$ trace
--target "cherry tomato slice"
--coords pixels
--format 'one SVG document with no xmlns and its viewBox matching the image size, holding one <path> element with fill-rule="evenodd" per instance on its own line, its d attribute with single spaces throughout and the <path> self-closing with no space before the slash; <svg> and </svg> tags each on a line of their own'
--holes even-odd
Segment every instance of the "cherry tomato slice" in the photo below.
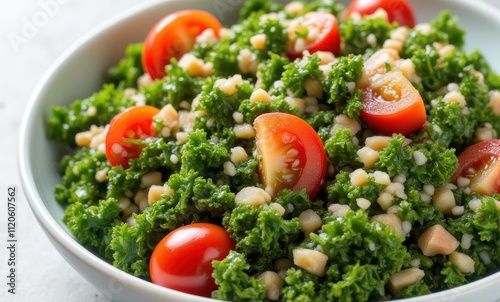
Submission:
<svg viewBox="0 0 500 302">
<path fill-rule="evenodd" d="M 413 8 L 409 2 L 405 0 L 354 0 L 349 4 L 346 15 L 349 17 L 355 12 L 361 15 L 368 15 L 373 14 L 376 10 L 380 8 L 386 11 L 388 16 L 389 22 L 397 22 L 401 26 L 406 26 L 412 29 L 415 25 L 415 16 Z"/>
<path fill-rule="evenodd" d="M 191 50 L 195 42 L 197 36 L 207 29 L 213 29 L 216 37 L 222 26 L 216 17 L 207 12 L 199 10 L 181 10 L 168 15 L 156 23 L 149 32 L 144 42 L 144 46 L 142 58 L 143 69 L 154 79 L 161 78 L 166 75 L 165 68 L 170 62 L 171 58 L 180 59 L 181 56 Z"/>
<path fill-rule="evenodd" d="M 469 179 L 470 181 L 469 187 L 476 193 L 484 195 L 492 195 L 496 193 L 500 193 L 500 139 L 495 139 L 493 140 L 483 141 L 470 146 L 463 151 L 458 157 L 459 166 L 452 178 L 452 182 L 456 184 L 458 179 L 461 177 Z"/>
<path fill-rule="evenodd" d="M 327 51 L 331 52 L 335 55 L 338 55 L 340 48 L 341 40 L 337 18 L 333 14 L 318 11 L 306 13 L 303 18 L 303 21 L 295 26 L 291 26 L 288 33 L 290 41 L 288 47 L 288 55 L 291 60 L 301 57 L 303 50 L 308 50 L 311 54 L 320 51 Z M 300 40 L 297 33 L 303 31 L 308 35 Z M 304 45 L 300 46 L 298 41 L 301 41 L 305 43 Z"/>
<path fill-rule="evenodd" d="M 212 291 L 216 290 L 217 286 L 212 276 L 213 269 L 212 264 L 212 260 L 222 260 L 228 255 L 230 251 L 235 249 L 235 243 L 224 228 L 210 223 L 194 223 L 176 229 L 165 236 L 158 244 L 155 248 L 150 259 L 149 267 L 151 279 L 153 283 L 169 288 L 187 293 L 201 296 L 210 297 Z"/>
<path fill-rule="evenodd" d="M 315 197 L 322 187 L 326 173 L 328 163 L 323 144 L 317 133 L 307 122 L 296 116 L 284 113 L 266 113 L 257 117 L 254 122 L 254 127 L 256 131 L 256 141 L 258 153 L 261 157 L 259 172 L 262 183 L 266 186 L 266 190 L 272 195 L 283 189 L 299 190 L 304 188 L 311 199 Z"/>
<path fill-rule="evenodd" d="M 424 102 L 418 91 L 404 75 L 399 71 L 391 71 L 382 75 L 378 75 L 371 81 L 370 85 L 364 89 L 364 95 L 362 99 L 363 108 L 360 113 L 361 117 L 366 124 L 376 130 L 388 135 L 395 133 L 406 135 L 421 129 L 426 121 L 426 114 Z"/>
<path fill-rule="evenodd" d="M 144 139 L 156 136 L 156 132 L 153 126 L 153 118 L 160 110 L 154 106 L 145 105 L 131 107 L 126 109 L 115 116 L 110 123 L 105 141 L 106 151 L 106 157 L 112 166 L 120 165 L 125 169 L 129 168 L 129 160 L 138 157 L 143 147 L 143 141 Z"/>
</svg>

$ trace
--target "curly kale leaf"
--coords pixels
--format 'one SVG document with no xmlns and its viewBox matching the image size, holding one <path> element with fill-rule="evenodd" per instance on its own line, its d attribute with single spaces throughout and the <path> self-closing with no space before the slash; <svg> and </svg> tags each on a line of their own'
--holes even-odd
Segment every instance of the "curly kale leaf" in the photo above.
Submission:
<svg viewBox="0 0 500 302">
<path fill-rule="evenodd" d="M 376 202 L 380 194 L 385 187 L 385 185 L 376 182 L 374 177 L 370 175 L 368 182 L 362 186 L 353 185 L 350 178 L 350 172 L 342 171 L 336 175 L 334 183 L 327 187 L 328 201 L 335 203 L 345 204 L 349 205 L 353 209 L 359 209 L 356 199 L 360 198 L 364 198 L 373 202 Z M 374 209 L 372 207 L 366 210 L 371 213 Z"/>
<path fill-rule="evenodd" d="M 420 229 L 422 229 L 420 233 L 424 231 L 422 228 L 424 228 L 429 225 L 437 224 L 444 219 L 444 214 L 440 210 L 429 203 L 422 201 L 420 194 L 417 190 L 412 188 L 411 181 L 406 184 L 405 192 L 407 196 L 407 199 L 402 201 L 398 204 L 399 208 L 398 215 L 402 221 L 407 221 L 412 223 L 412 227 L 415 233 L 418 233 Z"/>
<path fill-rule="evenodd" d="M 211 169 L 222 170 L 224 162 L 228 161 L 230 157 L 230 154 L 226 146 L 222 143 L 214 143 L 209 140 L 206 133 L 202 130 L 196 130 L 189 134 L 189 139 L 186 144 L 183 145 L 181 157 L 181 163 L 182 171 L 189 171 L 191 170 L 196 171 L 201 175 L 205 175 L 210 176 Z"/>
<path fill-rule="evenodd" d="M 402 55 L 403 57 L 408 58 L 412 57 L 416 53 L 425 48 L 429 45 L 433 45 L 435 42 L 454 45 L 458 48 L 461 49 L 464 44 L 464 37 L 465 33 L 463 29 L 459 27 L 458 19 L 452 15 L 449 11 L 443 11 L 436 19 L 431 22 L 431 29 L 429 33 L 424 33 L 414 30 L 410 32 L 410 36 L 405 43 Z"/>
<path fill-rule="evenodd" d="M 328 103 L 333 105 L 334 109 L 337 114 L 344 114 L 353 119 L 358 119 L 360 112 L 363 107 L 361 100 L 363 96 L 362 90 L 351 91 L 349 86 L 355 84 L 360 77 L 364 62 L 363 56 L 359 55 L 358 56 L 350 55 L 349 56 L 341 57 L 333 64 L 327 78 L 324 83 L 324 87 L 329 87 L 329 97 L 327 101 Z"/>
<path fill-rule="evenodd" d="M 241 190 L 242 188 L 250 186 L 258 186 L 260 183 L 260 179 L 258 173 L 255 171 L 258 171 L 259 162 L 258 159 L 251 157 L 245 161 L 235 164 L 236 170 L 236 175 L 230 176 L 225 174 L 218 179 L 222 179 L 225 183 L 229 183 L 230 187 L 236 192 Z"/>
<path fill-rule="evenodd" d="M 440 37 L 436 40 L 457 46 L 459 49 L 463 46 L 465 42 L 464 35 L 465 37 L 465 31 L 459 26 L 459 22 L 458 17 L 452 15 L 451 11 L 445 11 L 441 12 L 438 18 L 431 22 L 431 26 L 433 30 L 433 34 Z"/>
<path fill-rule="evenodd" d="M 230 191 L 229 186 L 226 185 L 218 186 L 213 183 L 212 179 L 197 178 L 194 182 L 193 189 L 193 194 L 192 201 L 196 209 L 201 213 L 210 213 L 212 217 L 222 217 L 225 212 L 235 207 L 234 200 L 235 194 Z"/>
<path fill-rule="evenodd" d="M 142 231 L 143 227 L 134 227 L 126 223 L 113 227 L 112 232 L 112 238 L 110 244 L 110 248 L 113 252 L 113 265 L 123 271 L 146 280 L 150 280 L 149 273 L 149 261 L 150 253 L 145 253 L 144 248 L 141 248 L 144 235 L 142 235 Z"/>
<path fill-rule="evenodd" d="M 281 56 L 273 53 L 274 54 L 270 54 L 270 58 L 263 63 L 258 69 L 261 79 L 260 88 L 267 90 L 271 90 L 275 82 L 281 79 L 282 75 L 285 70 L 285 66 L 289 64 L 290 60 L 286 57 Z"/>
<path fill-rule="evenodd" d="M 422 77 L 422 83 L 426 90 L 434 91 L 450 83 L 455 83 L 459 82 L 464 69 L 468 64 L 467 58 L 465 53 L 455 50 L 449 55 L 442 57 L 441 56 L 436 48 L 431 44 L 414 50 L 412 54 L 411 58 L 415 66 L 415 70 L 418 76 Z"/>
<path fill-rule="evenodd" d="M 471 247 L 466 249 L 459 247 L 457 251 L 468 255 L 474 262 L 474 272 L 463 272 L 457 267 L 449 261 L 448 257 L 442 256 L 426 257 L 422 255 L 420 249 L 414 245 L 410 245 L 410 251 L 414 258 L 418 258 L 421 262 L 420 266 L 426 273 L 424 280 L 428 287 L 432 291 L 441 290 L 445 288 L 449 288 L 464 284 L 475 280 L 486 274 L 493 272 L 497 269 L 500 259 L 498 255 L 500 248 L 497 243 L 500 238 L 500 211 L 494 198 L 485 196 L 481 197 L 473 193 L 460 195 L 455 194 L 457 204 L 465 204 L 465 212 L 461 217 L 446 220 L 446 229 L 459 241 L 464 240 L 465 236 L 471 236 Z M 480 202 L 481 206 L 476 212 L 470 209 L 467 205 L 470 201 Z M 417 234 L 422 233 L 425 228 L 419 227 L 411 231 Z M 490 262 L 485 264 L 485 259 Z"/>
<path fill-rule="evenodd" d="M 359 147 L 353 140 L 350 129 L 340 129 L 335 131 L 333 135 L 325 142 L 325 149 L 327 153 L 329 162 L 338 170 L 341 170 L 343 167 L 348 166 L 354 169 L 359 168 L 363 166 L 357 154 Z"/>
<path fill-rule="evenodd" d="M 453 232 L 464 234 L 477 234 L 476 240 L 485 243 L 491 243 L 500 241 L 500 209 L 498 206 L 498 202 L 493 197 L 485 196 L 477 197 L 474 195 L 470 197 L 466 196 L 466 200 L 471 201 L 480 202 L 481 206 L 476 212 L 469 210 L 464 213 L 461 217 L 449 222 Z"/>
<path fill-rule="evenodd" d="M 283 4 L 277 3 L 275 1 L 259 0 L 252 0 L 248 1 L 244 1 L 242 7 L 239 12 L 239 23 L 240 23 L 247 19 L 252 15 L 256 14 L 258 16 L 264 14 L 273 12 L 277 12 L 283 10 Z"/>
<path fill-rule="evenodd" d="M 143 213 L 139 215 L 133 215 L 137 225 L 123 224 L 113 229 L 113 238 L 110 244 L 113 251 L 114 266 L 126 272 L 145 279 L 149 279 L 149 259 L 153 250 L 158 242 L 169 232 L 187 223 L 191 223 L 193 209 L 189 205 L 189 199 L 192 194 L 192 183 L 185 184 L 181 187 L 175 185 L 179 182 L 185 182 L 186 178 L 177 179 L 181 177 L 177 173 L 169 180 L 169 186 L 176 186 L 177 192 L 187 193 L 183 196 L 179 193 L 174 196 L 163 196 L 160 200 L 153 203 L 145 209 Z M 188 181 L 193 181 L 195 176 L 193 175 Z"/>
<path fill-rule="evenodd" d="M 398 293 L 395 296 L 395 298 L 400 299 L 409 298 L 413 297 L 426 295 L 431 293 L 431 291 L 428 285 L 423 280 L 420 281 L 412 284 L 404 288 Z"/>
<path fill-rule="evenodd" d="M 295 301 L 356 301 L 383 300 L 387 299 L 385 287 L 391 275 L 400 271 L 408 256 L 406 249 L 402 243 L 403 239 L 395 230 L 379 222 L 372 223 L 363 211 L 348 211 L 344 217 L 327 216 L 321 228 L 321 233 L 311 233 L 309 239 L 301 245 L 305 247 L 318 247 L 331 259 L 337 260 L 327 262 L 327 271 L 324 277 L 313 276 L 301 269 L 293 267 L 288 270 L 283 291 L 283 297 Z"/>
<path fill-rule="evenodd" d="M 124 224 L 114 228 L 111 248 L 114 252 L 114 265 L 124 271 L 145 279 L 149 278 L 148 264 L 150 255 L 157 244 L 163 237 L 171 231 L 183 225 L 201 221 L 210 221 L 214 222 L 222 220 L 222 215 L 234 207 L 234 195 L 227 186 L 217 186 L 213 184 L 211 179 L 203 179 L 196 172 L 192 171 L 181 174 L 172 174 L 166 184 L 174 191 L 173 195 L 162 195 L 160 200 L 156 201 L 146 208 L 142 214 L 137 214 L 133 216 L 136 222 L 135 226 Z"/>
<path fill-rule="evenodd" d="M 478 210 L 474 223 L 475 226 L 478 230 L 479 239 L 484 242 L 500 242 L 500 210 L 498 201 L 492 198 L 485 198 L 482 203 L 482 206 Z"/>
<path fill-rule="evenodd" d="M 245 76 L 252 76 L 259 63 L 266 61 L 273 54 L 280 54 L 284 53 L 288 37 L 287 32 L 279 20 L 274 20 L 270 19 L 263 21 L 259 20 L 260 13 L 254 13 L 240 23 L 235 24 L 231 28 L 232 33 L 229 38 L 220 40 L 207 55 L 205 60 L 213 63 L 213 69 L 214 73 L 222 77 L 228 77 L 237 74 L 241 74 Z M 258 34 L 265 34 L 267 38 L 263 49 L 258 49 L 251 44 L 250 38 Z M 249 51 L 252 58 L 251 66 L 244 67 L 240 65 L 238 58 L 243 51 Z"/>
<path fill-rule="evenodd" d="M 309 273 L 304 270 L 298 268 L 292 267 L 287 272 L 285 280 L 285 285 L 283 289 L 282 296 L 284 301 L 298 301 L 303 302 L 320 301 L 321 297 L 317 297 L 317 291 L 318 277 L 313 275 Z"/>
<path fill-rule="evenodd" d="M 425 88 L 432 91 L 436 90 L 450 83 L 458 82 L 464 68 L 470 64 L 466 54 L 460 50 L 464 43 L 464 31 L 458 27 L 458 21 L 448 12 L 443 12 L 438 18 L 431 23 L 431 32 L 425 34 L 418 31 L 412 31 L 406 42 L 402 53 L 402 57 L 407 58 L 411 58 L 414 64 L 417 74 L 422 78 L 422 82 Z M 434 43 L 451 44 L 457 48 L 449 55 L 441 57 Z"/>
<path fill-rule="evenodd" d="M 500 123 L 497 114 L 488 106 L 489 100 L 489 94 L 488 89 L 481 84 L 478 77 L 469 65 L 461 74 L 459 83 L 459 91 L 464 98 L 466 105 L 466 109 L 457 102 L 448 103 L 443 101 L 443 95 L 435 96 L 435 102 L 428 112 L 428 118 L 429 124 L 419 134 L 419 140 L 428 140 L 436 142 L 444 146 L 452 146 L 457 149 L 457 153 L 461 151 L 468 145 L 474 143 L 474 138 L 475 130 L 479 127 L 484 127 L 486 123 L 490 124 L 495 130 L 500 130 Z"/>
<path fill-rule="evenodd" d="M 355 21 L 352 19 L 348 19 L 344 22 L 340 24 L 340 32 L 344 46 L 342 49 L 342 54 L 346 55 L 353 54 L 368 54 L 373 53 L 382 47 L 384 41 L 390 37 L 390 32 L 398 26 L 395 24 L 389 24 L 384 18 L 364 18 L 360 21 Z M 370 43 L 371 39 L 367 37 L 373 34 L 375 43 Z"/>
<path fill-rule="evenodd" d="M 197 118 L 195 122 L 195 128 L 202 128 L 208 133 L 213 133 L 222 132 L 226 128 L 231 128 L 235 123 L 233 116 L 233 113 L 237 111 L 241 104 L 242 100 L 248 99 L 253 91 L 252 87 L 248 82 L 244 81 L 236 87 L 236 91 L 232 94 L 228 94 L 222 90 L 216 83 L 216 81 L 214 78 L 207 80 L 199 99 L 199 105 L 194 109 L 206 111 L 206 116 Z M 223 78 L 221 81 L 225 81 Z"/>
<path fill-rule="evenodd" d="M 188 71 L 180 67 L 175 59 L 172 59 L 169 65 L 166 66 L 167 75 L 161 79 L 155 80 L 150 85 L 146 85 L 139 89 L 139 94 L 144 96 L 145 102 L 146 104 L 161 108 L 169 103 L 178 110 L 181 109 L 179 103 L 194 99 L 197 94 L 201 92 L 203 82 L 204 78 L 191 76 Z"/>
<path fill-rule="evenodd" d="M 338 1 L 330 0 L 315 0 L 313 1 L 307 2 L 303 12 L 305 15 L 307 12 L 314 11 L 322 11 L 330 13 L 338 17 L 343 10 L 345 6 L 336 2 Z"/>
<path fill-rule="evenodd" d="M 477 50 L 470 52 L 468 57 L 475 70 L 481 72 L 484 76 L 486 84 L 491 89 L 495 89 L 500 90 L 500 75 L 494 72 L 491 68 L 488 61 L 486 60 L 481 52 Z"/>
<path fill-rule="evenodd" d="M 384 285 L 392 274 L 400 270 L 406 257 L 406 248 L 402 245 L 403 239 L 394 229 L 378 222 L 371 222 L 366 214 L 362 211 L 348 211 L 343 218 L 333 217 L 325 218 L 325 222 L 322 227 L 323 235 L 311 234 L 310 239 L 321 247 L 324 253 L 331 259 L 342 259 L 342 264 L 347 265 L 355 265 L 358 263 L 362 265 L 369 264 L 375 266 L 377 272 Z M 369 248 L 374 244 L 376 248 Z"/>
<path fill-rule="evenodd" d="M 127 172 L 130 174 L 141 174 L 141 176 L 145 173 L 160 169 L 170 173 L 179 171 L 181 166 L 179 162 L 172 162 L 172 156 L 176 157 L 180 157 L 182 147 L 177 142 L 167 141 L 162 138 L 154 138 L 143 148 L 138 158 L 131 160 L 130 167 Z"/>
<path fill-rule="evenodd" d="M 385 287 L 391 275 L 399 271 L 404 263 L 408 255 L 403 244 L 403 238 L 392 228 L 378 222 L 371 222 L 363 211 L 350 211 L 342 218 L 335 217 L 326 218 L 322 228 L 323 234 L 310 234 L 311 241 L 321 246 L 323 252 L 331 259 L 342 259 L 342 265 L 338 264 L 341 275 L 339 280 L 328 280 L 334 284 L 329 290 L 329 296 L 343 301 L 349 297 L 355 301 L 363 301 L 370 299 L 385 299 Z"/>
<path fill-rule="evenodd" d="M 128 45 L 125 51 L 125 57 L 120 60 L 117 65 L 110 68 L 107 73 L 108 79 L 118 87 L 123 88 L 132 88 L 137 87 L 137 81 L 140 76 L 144 73 L 142 65 L 142 59 L 143 43 L 137 43 Z"/>
<path fill-rule="evenodd" d="M 285 214 L 284 212 L 283 218 L 290 219 L 294 217 L 299 217 L 300 213 L 308 209 L 312 208 L 312 204 L 307 194 L 305 189 L 298 191 L 294 191 L 285 189 L 279 192 L 276 198 L 275 202 L 281 205 L 285 210 Z M 315 201 L 315 203 L 322 204 L 318 201 Z"/>
<path fill-rule="evenodd" d="M 431 184 L 437 187 L 444 185 L 449 182 L 458 165 L 458 161 L 453 149 L 448 149 L 436 143 L 430 144 L 419 144 L 404 146 L 405 137 L 399 135 L 389 141 L 388 147 L 381 151 L 378 160 L 375 164 L 375 169 L 387 172 L 391 178 L 399 174 L 405 175 L 409 179 L 414 179 L 423 184 Z M 417 161 L 414 156 L 423 155 L 425 159 L 423 163 Z"/>
<path fill-rule="evenodd" d="M 96 180 L 96 172 L 109 168 L 109 163 L 104 153 L 87 148 L 78 149 L 74 154 L 64 156 L 61 161 L 59 169 L 64 173 L 60 184 L 56 185 L 55 190 L 55 197 L 59 202 L 66 203 L 80 203 L 86 206 L 96 204 L 102 199 L 106 198 L 106 184 Z"/>
<path fill-rule="evenodd" d="M 89 130 L 91 125 L 95 125 L 100 126 L 108 124 L 111 119 L 119 112 L 133 105 L 134 101 L 124 96 L 123 90 L 116 89 L 113 84 L 105 84 L 101 90 L 89 97 L 82 100 L 77 100 L 72 103 L 69 108 L 60 106 L 56 106 L 52 108 L 52 117 L 47 121 L 48 133 L 48 138 L 58 141 L 66 143 L 71 146 L 75 146 L 75 135 L 80 132 Z"/>
<path fill-rule="evenodd" d="M 315 113 L 306 114 L 303 118 L 305 119 L 307 123 L 313 127 L 318 134 L 322 141 L 324 142 L 330 137 L 331 133 L 332 124 L 334 120 L 337 115 L 335 111 L 331 110 L 322 110 Z"/>
<path fill-rule="evenodd" d="M 119 198 L 125 195 L 127 191 L 136 191 L 141 189 L 141 179 L 144 175 L 157 170 L 163 174 L 163 178 L 180 170 L 180 162 L 173 163 L 171 160 L 171 155 L 180 158 L 180 152 L 181 146 L 174 142 L 168 142 L 161 138 L 155 138 L 147 145 L 142 150 L 139 158 L 130 161 L 131 165 L 130 168 L 124 170 L 121 166 L 114 166 L 108 173 L 107 197 L 112 197 Z"/>
<path fill-rule="evenodd" d="M 298 109 L 287 102 L 284 97 L 279 97 L 268 103 L 264 102 L 253 102 L 248 99 L 242 101 L 240 107 L 238 108 L 238 112 L 242 113 L 244 117 L 244 121 L 247 123 L 252 124 L 255 119 L 260 115 L 265 113 L 274 112 L 280 112 L 294 114 L 298 114 Z"/>
<path fill-rule="evenodd" d="M 321 79 L 322 73 L 321 69 L 319 68 L 320 64 L 320 58 L 315 54 L 309 57 L 305 57 L 301 59 L 297 59 L 284 67 L 284 72 L 282 76 L 283 85 L 284 91 L 289 91 L 296 97 L 304 97 L 306 94 L 305 84 L 309 80 L 317 81 Z"/>
<path fill-rule="evenodd" d="M 342 280 L 336 283 L 331 283 L 327 286 L 323 287 L 322 295 L 329 301 L 367 301 L 378 298 L 385 298 L 384 282 L 379 275 L 379 270 L 376 266 L 369 264 L 362 265 L 358 263 L 346 266 Z"/>
<path fill-rule="evenodd" d="M 429 125 L 424 128 L 424 133 L 428 133 L 428 138 L 433 141 L 438 142 L 443 146 L 456 145 L 460 145 L 468 142 L 473 135 L 475 130 L 477 121 L 474 120 L 469 113 L 465 114 L 463 108 L 457 103 L 446 103 L 439 100 L 436 105 L 431 110 L 429 114 Z"/>
<path fill-rule="evenodd" d="M 116 199 L 112 198 L 100 201 L 97 205 L 87 206 L 80 203 L 74 203 L 69 205 L 63 217 L 63 221 L 67 226 L 70 231 L 80 243 L 93 249 L 100 255 L 108 260 L 112 259 L 112 252 L 110 248 L 111 235 L 113 227 L 121 222 L 120 216 L 121 210 Z"/>
<path fill-rule="evenodd" d="M 230 214 L 224 217 L 223 224 L 231 236 L 236 242 L 236 249 L 244 253 L 254 261 L 259 263 L 253 268 L 257 270 L 259 266 L 268 267 L 272 265 L 272 261 L 280 257 L 287 255 L 287 251 L 283 248 L 296 240 L 300 233 L 300 222 L 296 217 L 289 220 L 282 218 L 278 212 L 273 209 L 268 209 L 247 205 L 237 205 Z"/>
<path fill-rule="evenodd" d="M 212 264 L 214 268 L 212 275 L 215 281 L 218 286 L 217 290 L 212 292 L 212 298 L 228 301 L 264 301 L 266 294 L 266 290 L 264 284 L 251 275 L 249 275 L 251 268 L 250 264 L 246 261 L 244 254 L 235 251 L 231 251 L 226 258 L 221 261 L 213 261 Z"/>
</svg>

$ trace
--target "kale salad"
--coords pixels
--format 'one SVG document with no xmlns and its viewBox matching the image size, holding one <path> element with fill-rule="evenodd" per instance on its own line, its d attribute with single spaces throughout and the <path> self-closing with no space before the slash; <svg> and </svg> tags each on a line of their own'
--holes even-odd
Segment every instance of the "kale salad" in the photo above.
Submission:
<svg viewBox="0 0 500 302">
<path fill-rule="evenodd" d="M 448 11 L 437 13 L 433 22 L 416 24 L 412 6 L 406 1 L 372 1 L 372 7 L 365 7 L 355 0 L 346 7 L 332 0 L 296 1 L 284 4 L 267 0 L 245 0 L 236 24 L 224 26 L 209 12 L 193 10 L 174 12 L 155 25 L 145 40 L 128 46 L 121 61 L 107 70 L 108 82 L 98 91 L 65 107 L 54 107 L 47 125 L 49 138 L 66 146 L 69 152 L 60 159 L 61 183 L 55 187 L 55 197 L 66 209 L 63 221 L 78 242 L 121 270 L 148 281 L 188 293 L 231 301 L 361 301 L 398 299 L 428 294 L 463 285 L 498 271 L 500 263 L 500 139 L 500 80 L 479 51 L 464 51 L 464 33 L 459 20 Z"/>
</svg>

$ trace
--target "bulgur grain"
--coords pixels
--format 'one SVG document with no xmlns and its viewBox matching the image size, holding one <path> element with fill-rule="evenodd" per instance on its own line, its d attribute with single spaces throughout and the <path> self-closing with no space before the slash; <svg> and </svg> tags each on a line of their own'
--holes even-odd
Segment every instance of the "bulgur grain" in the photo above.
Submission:
<svg viewBox="0 0 500 302">
<path fill-rule="evenodd" d="M 238 124 L 233 127 L 233 130 L 237 138 L 244 139 L 250 139 L 255 137 L 255 130 L 252 125 L 248 124 Z"/>
</svg>

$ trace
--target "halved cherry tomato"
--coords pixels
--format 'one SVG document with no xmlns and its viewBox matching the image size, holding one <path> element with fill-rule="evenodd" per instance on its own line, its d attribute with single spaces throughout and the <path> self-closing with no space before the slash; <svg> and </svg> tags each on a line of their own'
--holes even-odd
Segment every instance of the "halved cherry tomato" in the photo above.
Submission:
<svg viewBox="0 0 500 302">
<path fill-rule="evenodd" d="M 207 12 L 199 10 L 181 10 L 168 15 L 155 24 L 149 32 L 145 40 L 142 58 L 143 69 L 154 79 L 161 78 L 166 75 L 165 68 L 170 62 L 171 58 L 175 58 L 179 59 L 184 54 L 191 50 L 195 42 L 197 36 L 207 29 L 213 29 L 217 37 L 222 26 L 217 18 L 211 14 Z"/>
<path fill-rule="evenodd" d="M 470 146 L 463 151 L 458 157 L 459 166 L 452 178 L 452 182 L 456 184 L 459 177 L 469 178 L 470 182 L 469 187 L 476 193 L 484 195 L 492 195 L 496 193 L 500 193 L 500 139 L 495 139 L 493 140 L 483 141 Z"/>
<path fill-rule="evenodd" d="M 363 108 L 360 113 L 361 117 L 366 124 L 372 128 L 388 135 L 395 133 L 399 133 L 406 135 L 421 129 L 426 121 L 426 114 L 424 102 L 418 91 L 404 75 L 395 66 L 396 61 L 400 59 L 398 52 L 391 49 L 381 49 L 372 55 L 364 64 L 361 77 L 356 84 L 359 89 L 363 89 L 364 95 L 362 99 Z"/>
<path fill-rule="evenodd" d="M 261 157 L 259 172 L 262 183 L 266 186 L 266 190 L 273 195 L 283 189 L 299 190 L 304 188 L 311 199 L 315 197 L 322 187 L 326 173 L 328 163 L 323 144 L 317 133 L 307 122 L 296 116 L 284 113 L 266 113 L 257 117 L 254 122 L 254 127 L 256 131 L 256 141 L 258 153 Z"/>
<path fill-rule="evenodd" d="M 303 20 L 294 25 L 290 26 L 288 35 L 290 40 L 288 47 L 288 55 L 291 60 L 301 57 L 304 50 L 308 50 L 311 54 L 320 51 L 329 51 L 336 55 L 339 53 L 341 40 L 337 18 L 333 15 L 325 12 L 316 11 L 307 13 L 303 16 Z M 304 37 L 300 36 L 301 32 Z"/>
<path fill-rule="evenodd" d="M 349 4 L 346 15 L 349 17 L 355 12 L 361 15 L 368 15 L 373 14 L 376 10 L 380 8 L 384 9 L 387 13 L 389 22 L 397 22 L 401 26 L 406 26 L 412 29 L 415 25 L 415 16 L 413 8 L 409 2 L 405 0 L 354 0 Z"/>
<path fill-rule="evenodd" d="M 106 156 L 112 166 L 120 165 L 126 170 L 129 166 L 129 160 L 138 157 L 144 145 L 143 143 L 144 139 L 156 136 L 156 132 L 153 125 L 153 118 L 160 110 L 154 106 L 145 105 L 143 106 L 136 106 L 128 108 L 118 114 L 112 119 L 105 140 L 106 152 Z"/>
<path fill-rule="evenodd" d="M 187 293 L 203 296 L 210 297 L 212 291 L 218 289 L 212 276 L 213 269 L 212 264 L 212 260 L 222 260 L 228 255 L 230 251 L 235 249 L 235 243 L 224 228 L 210 223 L 194 223 L 176 229 L 165 236 L 158 244 L 155 248 L 150 259 L 149 268 L 152 282 L 159 285 Z"/>
<path fill-rule="evenodd" d="M 364 95 L 362 99 L 363 108 L 360 113 L 361 117 L 365 123 L 374 129 L 389 135 L 396 133 L 406 135 L 421 129 L 426 121 L 426 113 L 424 103 L 418 91 L 404 75 L 399 71 L 391 71 L 382 75 L 378 75 L 364 91 Z"/>
</svg>

